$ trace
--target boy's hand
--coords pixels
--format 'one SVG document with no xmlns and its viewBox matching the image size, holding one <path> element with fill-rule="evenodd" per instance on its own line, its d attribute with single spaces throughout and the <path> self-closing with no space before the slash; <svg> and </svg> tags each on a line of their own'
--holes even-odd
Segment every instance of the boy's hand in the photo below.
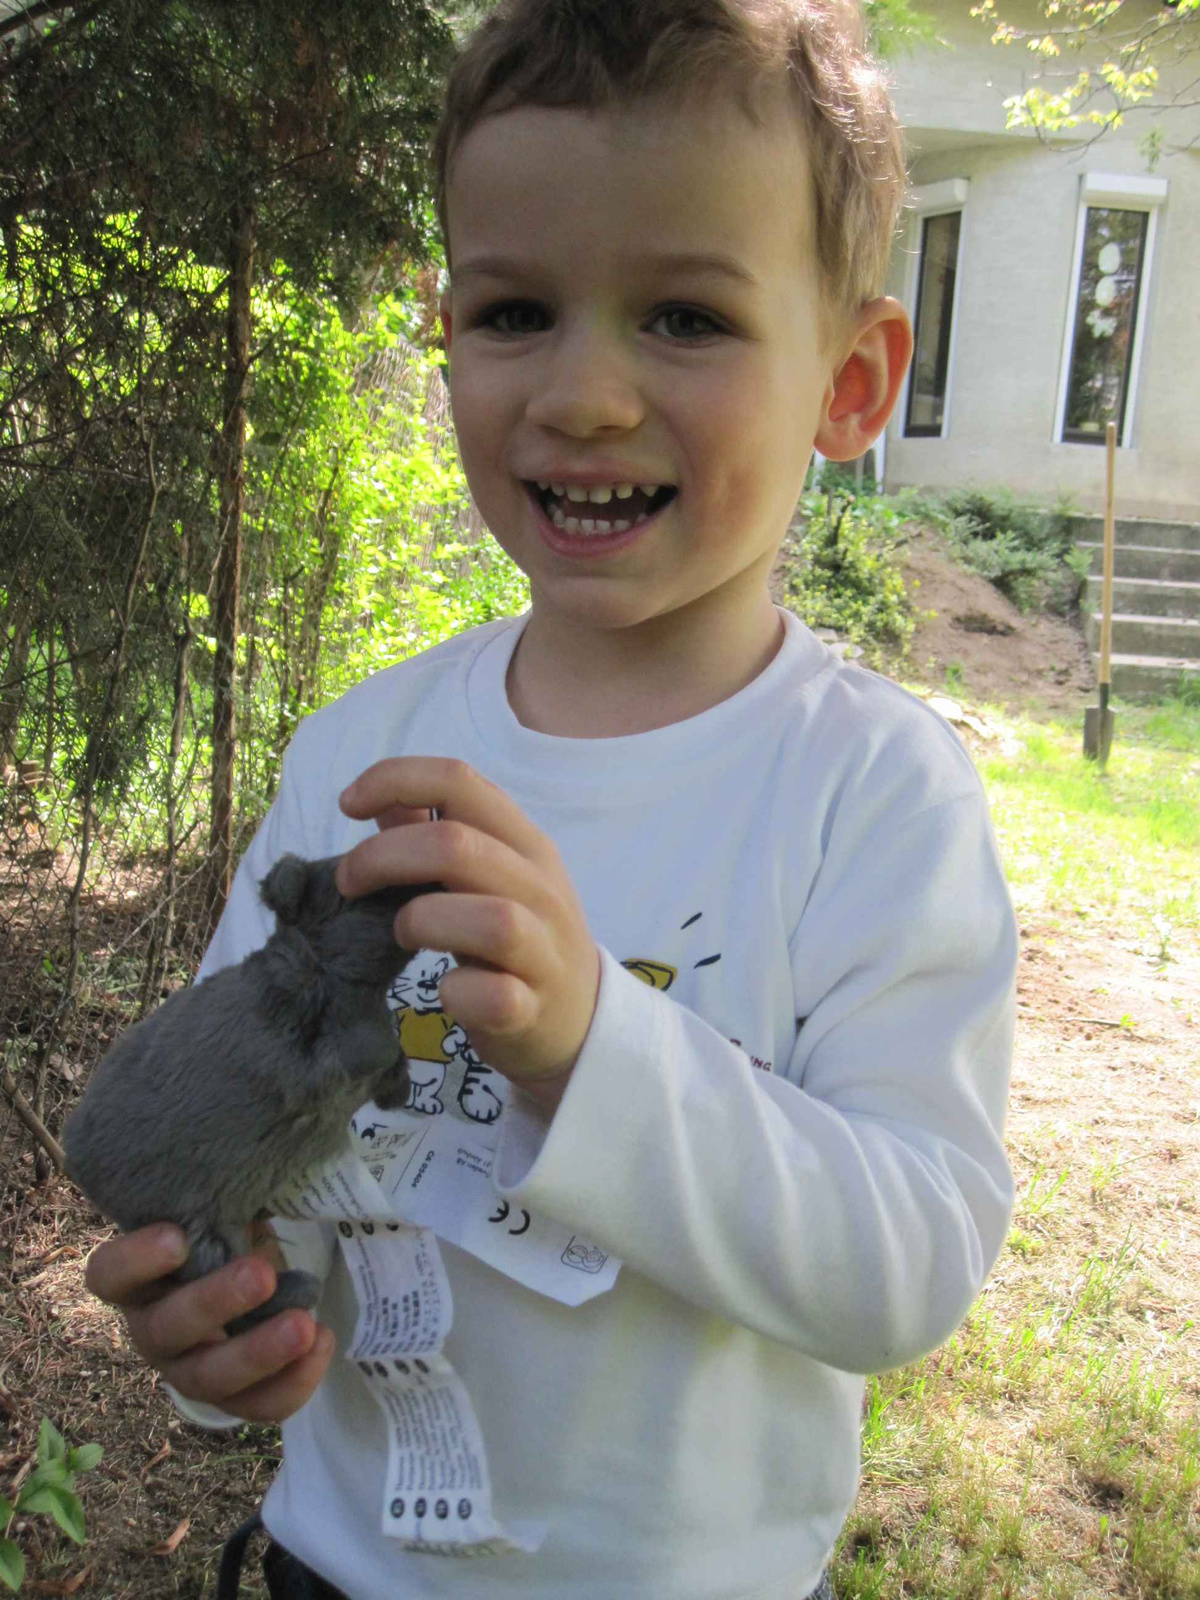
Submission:
<svg viewBox="0 0 1200 1600">
<path fill-rule="evenodd" d="M 86 1267 L 86 1284 L 94 1296 L 124 1312 L 134 1347 L 181 1394 L 252 1422 L 279 1422 L 298 1410 L 310 1397 L 323 1376 L 334 1350 L 334 1334 L 305 1311 L 290 1310 L 233 1339 L 224 1334 L 224 1323 L 270 1298 L 282 1257 L 269 1228 L 260 1229 L 254 1255 L 242 1257 L 214 1273 L 185 1284 L 163 1281 L 187 1256 L 184 1232 L 173 1225 L 156 1225 L 109 1240 L 92 1252 Z"/>
<path fill-rule="evenodd" d="M 380 761 L 365 772 L 341 795 L 340 806 L 349 817 L 375 820 L 381 831 L 346 854 L 338 870 L 338 888 L 351 897 L 396 884 L 439 882 L 446 891 L 416 897 L 397 916 L 396 935 L 404 949 L 450 950 L 460 963 L 443 980 L 439 990 L 447 1013 L 464 1026 L 481 1058 L 517 1083 L 549 1112 L 556 1106 L 591 1025 L 599 985 L 600 957 L 573 886 L 554 845 L 503 792 L 465 763 L 443 758 L 407 757 Z M 415 820 L 432 808 L 438 820 Z"/>
</svg>

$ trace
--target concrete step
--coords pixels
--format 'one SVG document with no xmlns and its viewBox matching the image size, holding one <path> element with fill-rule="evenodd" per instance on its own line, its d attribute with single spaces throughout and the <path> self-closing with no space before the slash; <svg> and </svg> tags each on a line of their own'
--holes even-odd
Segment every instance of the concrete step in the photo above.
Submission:
<svg viewBox="0 0 1200 1600">
<path fill-rule="evenodd" d="M 1115 519 L 1115 541 L 1118 545 L 1181 549 L 1200 551 L 1200 524 L 1119 517 Z M 1071 536 L 1076 543 L 1103 543 L 1103 518 L 1096 516 L 1078 516 L 1070 519 Z"/>
<path fill-rule="evenodd" d="M 1173 619 L 1150 615 L 1113 615 L 1112 650 L 1116 653 L 1151 657 L 1158 656 L 1173 658 L 1200 658 L 1200 618 Z M 1099 647 L 1101 620 L 1097 612 L 1087 616 L 1085 630 L 1089 648 L 1095 652 Z"/>
<path fill-rule="evenodd" d="M 1112 690 L 1115 694 L 1127 699 L 1162 699 L 1175 694 L 1183 683 L 1200 683 L 1200 660 L 1183 658 L 1152 657 L 1129 654 L 1114 654 L 1110 657 Z M 1098 672 L 1099 662 L 1098 655 L 1092 657 Z"/>
<path fill-rule="evenodd" d="M 1138 614 L 1171 617 L 1200 617 L 1200 582 L 1172 582 L 1151 578 L 1113 577 L 1113 613 Z M 1084 602 L 1085 609 L 1099 610 L 1102 598 L 1102 575 L 1094 573 L 1088 578 Z"/>
<path fill-rule="evenodd" d="M 1114 551 L 1114 576 L 1125 578 L 1156 578 L 1164 581 L 1200 582 L 1200 550 L 1168 546 L 1158 547 L 1116 544 Z M 1103 567 L 1103 544 L 1080 540 L 1078 547 L 1091 555 L 1091 571 L 1100 573 Z"/>
</svg>

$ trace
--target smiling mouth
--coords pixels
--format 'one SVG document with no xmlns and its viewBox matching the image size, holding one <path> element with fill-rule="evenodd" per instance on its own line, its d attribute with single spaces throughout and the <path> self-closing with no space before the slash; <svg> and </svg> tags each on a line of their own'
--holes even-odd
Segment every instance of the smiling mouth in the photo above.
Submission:
<svg viewBox="0 0 1200 1600">
<path fill-rule="evenodd" d="M 673 485 L 634 485 L 596 486 L 589 488 L 528 481 L 525 487 L 551 523 L 564 533 L 595 537 L 624 532 L 636 524 L 647 520 L 674 499 L 678 491 Z"/>
</svg>

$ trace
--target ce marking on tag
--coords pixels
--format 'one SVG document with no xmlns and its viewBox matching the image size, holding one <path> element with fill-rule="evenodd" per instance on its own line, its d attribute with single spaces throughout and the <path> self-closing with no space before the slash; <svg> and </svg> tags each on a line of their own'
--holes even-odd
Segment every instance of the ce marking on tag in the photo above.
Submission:
<svg viewBox="0 0 1200 1600">
<path fill-rule="evenodd" d="M 494 1224 L 501 1224 L 510 1217 L 510 1207 L 508 1201 L 500 1200 L 498 1204 L 498 1209 L 494 1215 L 489 1216 L 488 1221 Z M 519 1226 L 511 1227 L 506 1231 L 512 1236 L 519 1236 L 528 1231 L 531 1221 L 529 1212 L 522 1207 L 519 1214 L 523 1219 Z"/>
</svg>

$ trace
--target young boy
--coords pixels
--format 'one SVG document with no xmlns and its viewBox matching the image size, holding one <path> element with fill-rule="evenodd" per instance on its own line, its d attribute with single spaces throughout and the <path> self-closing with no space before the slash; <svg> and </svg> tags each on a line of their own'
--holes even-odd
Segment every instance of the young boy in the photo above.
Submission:
<svg viewBox="0 0 1200 1600">
<path fill-rule="evenodd" d="M 446 1351 L 475 1405 L 492 1468 L 497 1516 L 546 1526 L 537 1552 L 441 1560 L 399 1547 L 379 1530 L 386 1427 L 353 1362 L 329 1359 L 354 1329 L 354 1296 L 345 1270 L 330 1270 L 319 1321 L 295 1311 L 230 1340 L 222 1324 L 271 1293 L 272 1267 L 255 1257 L 184 1288 L 158 1282 L 181 1258 L 178 1229 L 148 1230 L 97 1250 L 88 1281 L 129 1316 L 133 1339 L 182 1396 L 249 1420 L 284 1419 L 285 1463 L 264 1504 L 269 1531 L 291 1554 L 292 1592 L 381 1600 L 482 1596 L 527 1600 L 793 1600 L 830 1593 L 825 1565 L 856 1491 L 862 1375 L 909 1362 L 947 1338 L 969 1307 L 1003 1241 L 1012 1195 L 1001 1135 L 1010 1053 L 1016 932 L 981 792 L 967 755 L 937 717 L 888 682 L 841 662 L 768 598 L 767 579 L 812 456 L 856 458 L 884 428 L 912 348 L 903 308 L 879 294 L 904 180 L 893 114 L 842 0 L 508 0 L 467 46 L 451 83 L 439 154 L 451 288 L 442 307 L 455 419 L 469 484 L 489 528 L 531 579 L 529 616 L 483 627 L 376 676 L 300 727 L 272 810 L 246 858 L 205 970 L 239 959 L 267 936 L 254 884 L 285 849 L 316 857 L 344 850 L 343 891 L 436 880 L 447 892 L 414 899 L 397 919 L 399 943 L 456 957 L 439 986 L 441 1014 L 511 1086 L 492 1171 L 499 1202 L 571 1227 L 624 1263 L 612 1289 L 571 1310 L 446 1243 L 456 1313 Z"/>
</svg>

